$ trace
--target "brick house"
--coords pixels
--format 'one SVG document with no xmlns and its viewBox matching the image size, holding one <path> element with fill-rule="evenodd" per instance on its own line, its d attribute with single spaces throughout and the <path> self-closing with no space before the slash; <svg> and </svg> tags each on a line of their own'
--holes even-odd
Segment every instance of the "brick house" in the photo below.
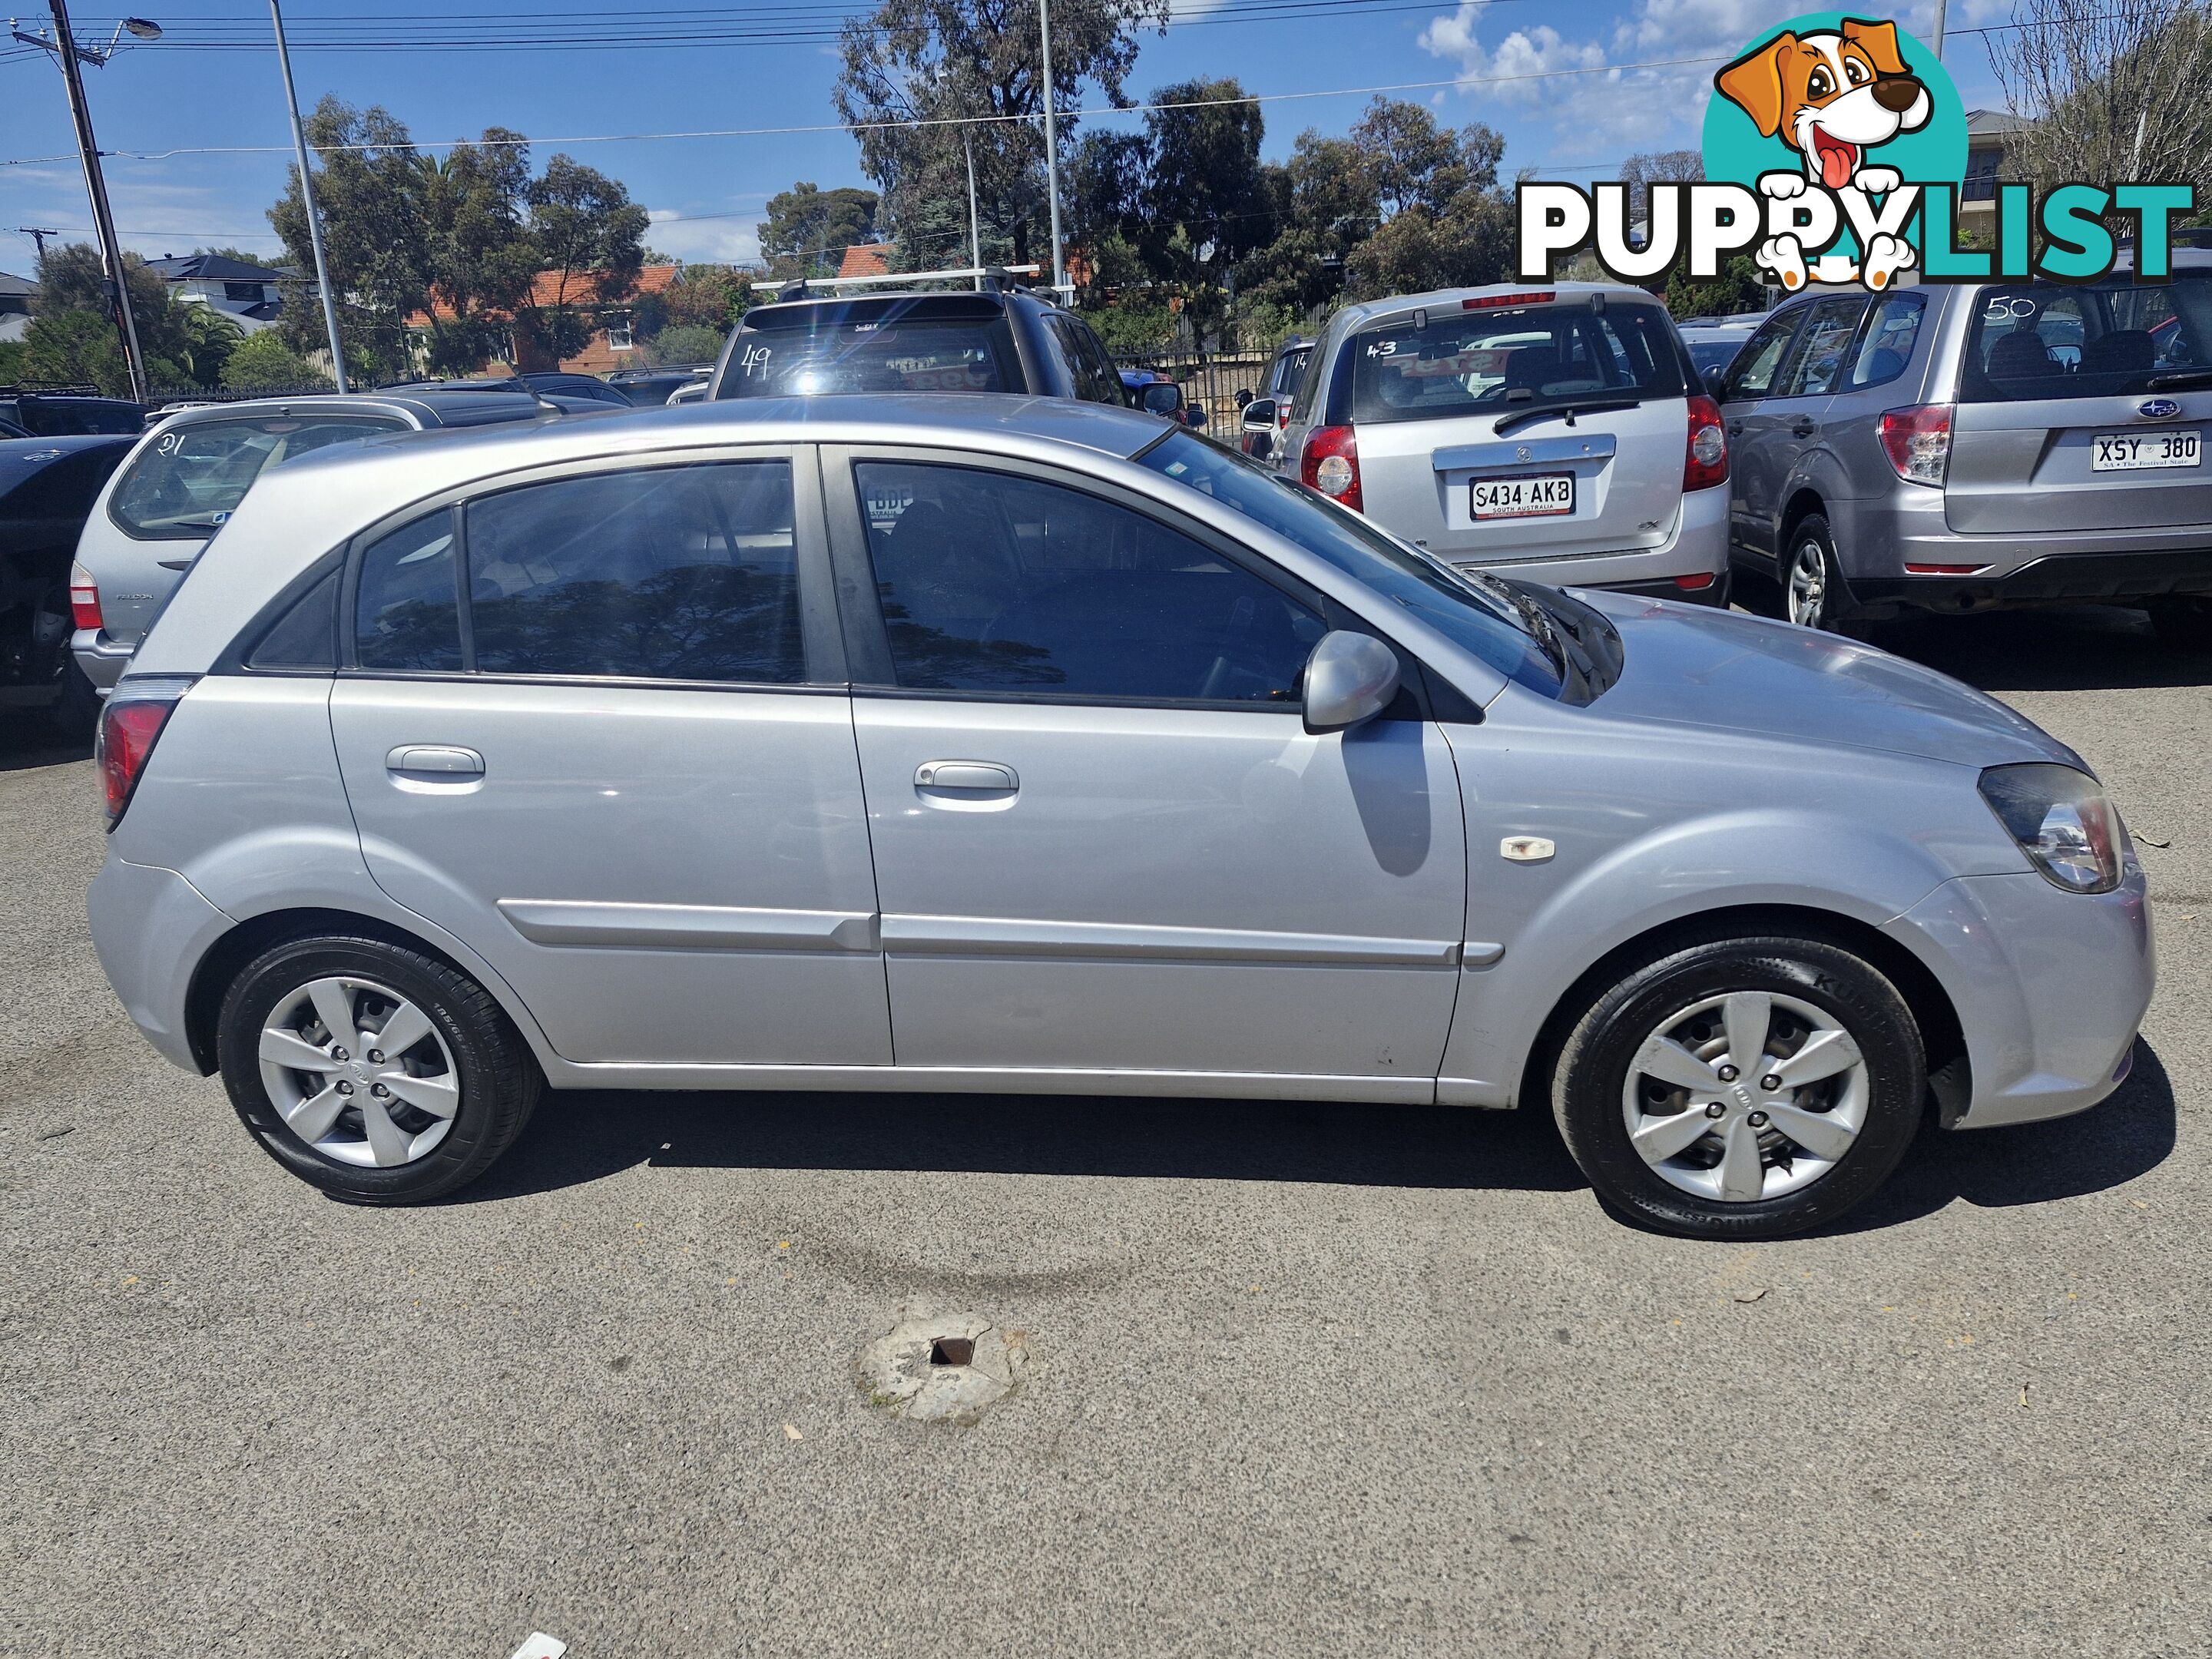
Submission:
<svg viewBox="0 0 2212 1659">
<path fill-rule="evenodd" d="M 630 293 L 620 301 L 603 304 L 595 300 L 597 280 L 595 273 L 540 272 L 534 280 L 531 302 L 536 307 L 549 307 L 567 304 L 596 313 L 598 325 L 580 351 L 555 363 L 518 330 L 509 330 L 503 347 L 479 371 L 495 376 L 513 374 L 517 368 L 532 372 L 550 369 L 597 375 L 613 369 L 635 366 L 633 307 L 638 297 L 663 292 L 682 281 L 682 266 L 675 264 L 647 264 L 641 269 Z M 410 333 L 417 337 L 417 359 L 426 359 L 430 317 L 420 312 L 408 320 Z M 438 315 L 450 318 L 452 312 L 441 304 Z"/>
<path fill-rule="evenodd" d="M 890 274 L 890 258 L 894 247 L 889 243 L 849 245 L 843 252 L 838 276 L 846 278 L 874 276 Z"/>
</svg>

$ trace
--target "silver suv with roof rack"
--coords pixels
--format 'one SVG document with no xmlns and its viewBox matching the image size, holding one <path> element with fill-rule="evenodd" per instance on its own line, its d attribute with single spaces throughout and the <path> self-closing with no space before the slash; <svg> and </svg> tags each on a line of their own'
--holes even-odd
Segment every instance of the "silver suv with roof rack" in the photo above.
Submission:
<svg viewBox="0 0 2212 1659">
<path fill-rule="evenodd" d="M 1702 390 L 1673 320 L 1650 294 L 1626 285 L 1564 283 L 1551 285 L 1503 284 L 1403 296 L 1347 307 L 1331 319 L 1313 351 L 1276 454 L 1281 469 L 1449 563 L 1498 575 L 1720 605 L 1728 604 L 1728 452 L 1718 410 Z"/>
</svg>

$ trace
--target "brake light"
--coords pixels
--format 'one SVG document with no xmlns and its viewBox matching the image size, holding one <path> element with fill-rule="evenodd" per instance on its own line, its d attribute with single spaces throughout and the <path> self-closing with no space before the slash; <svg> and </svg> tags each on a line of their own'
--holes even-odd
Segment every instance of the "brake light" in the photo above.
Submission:
<svg viewBox="0 0 2212 1659">
<path fill-rule="evenodd" d="M 1477 310 L 1553 302 L 1557 298 L 1555 291 L 1525 292 L 1475 297 L 1462 301 L 1462 309 Z"/>
<path fill-rule="evenodd" d="M 1698 592 L 1711 588 L 1717 579 L 1713 573 L 1704 572 L 1675 576 L 1673 580 L 1678 589 L 1687 592 Z"/>
<path fill-rule="evenodd" d="M 135 686 L 127 682 L 118 689 L 103 705 L 94 756 L 103 787 L 107 828 L 112 831 L 123 816 L 159 736 L 186 687 L 182 684 Z"/>
<path fill-rule="evenodd" d="M 1972 576 L 1990 568 L 1984 564 L 1924 564 L 1907 563 L 1905 567 L 1906 574 L 1914 575 Z"/>
<path fill-rule="evenodd" d="M 1908 407 L 1887 411 L 1880 417 L 1879 439 L 1895 471 L 1904 480 L 1940 487 L 1946 482 L 1954 405 L 1944 404 Z"/>
<path fill-rule="evenodd" d="M 88 571 L 80 563 L 73 563 L 70 571 L 69 592 L 73 628 L 79 629 L 100 630 L 104 626 L 97 585 Z"/>
<path fill-rule="evenodd" d="M 1309 430 L 1301 453 L 1300 476 L 1303 482 L 1356 512 L 1364 508 L 1354 428 L 1348 426 L 1322 426 Z"/>
<path fill-rule="evenodd" d="M 1687 434 L 1682 488 L 1686 493 L 1726 483 L 1729 477 L 1729 458 L 1721 411 L 1710 396 L 1692 395 L 1687 398 Z"/>
</svg>

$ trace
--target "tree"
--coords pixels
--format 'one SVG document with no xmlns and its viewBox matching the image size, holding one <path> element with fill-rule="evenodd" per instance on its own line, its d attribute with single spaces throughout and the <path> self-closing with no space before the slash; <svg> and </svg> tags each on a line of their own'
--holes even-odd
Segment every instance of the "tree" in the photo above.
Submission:
<svg viewBox="0 0 2212 1659">
<path fill-rule="evenodd" d="M 2019 0 L 2014 28 L 1990 38 L 1992 63 L 2012 110 L 2032 125 L 2006 139 L 2004 173 L 2045 189 L 2072 180 L 2187 182 L 2196 185 L 2199 210 L 2211 205 L 2212 120 L 2205 94 L 2212 82 L 2212 17 L 2200 0 L 2142 0 L 2117 8 L 2090 0 Z"/>
<path fill-rule="evenodd" d="M 711 363 L 718 359 L 726 337 L 726 331 L 697 325 L 680 325 L 662 330 L 650 343 L 649 354 L 654 363 Z"/>
<path fill-rule="evenodd" d="M 243 330 L 225 313 L 204 303 L 181 306 L 184 342 L 180 364 L 194 386 L 211 389 L 222 384 L 222 374 L 230 356 L 246 337 Z"/>
<path fill-rule="evenodd" d="M 649 222 L 647 210 L 631 202 L 623 185 L 597 170 L 557 153 L 525 192 L 530 212 L 525 238 L 540 271 L 558 275 L 550 299 L 539 299 L 539 284 L 523 285 L 514 310 L 521 329 L 556 362 L 580 352 L 597 326 L 596 306 L 621 300 L 633 291 L 642 261 L 642 239 Z"/>
<path fill-rule="evenodd" d="M 94 385 L 108 396 L 129 397 L 131 389 L 97 250 L 88 243 L 51 246 L 40 261 L 33 320 L 25 331 L 16 371 L 24 380 L 44 384 Z M 124 254 L 125 281 L 149 382 L 155 387 L 181 388 L 192 384 L 182 362 L 190 356 L 185 313 L 201 308 L 177 305 L 167 283 L 136 254 Z"/>
<path fill-rule="evenodd" d="M 244 340 L 229 355 L 222 373 L 222 386 L 232 391 L 268 393 L 334 389 L 331 380 L 289 345 L 279 330 L 266 329 Z"/>
<path fill-rule="evenodd" d="M 874 191 L 851 186 L 820 191 L 813 182 L 802 181 L 769 198 L 760 233 L 762 252 L 769 262 L 769 275 L 784 281 L 799 276 L 834 276 L 845 247 L 874 240 L 880 197 Z"/>
<path fill-rule="evenodd" d="M 1649 186 L 1655 183 L 1669 182 L 1686 183 L 1700 181 L 1705 177 L 1701 152 L 1691 149 L 1635 154 L 1624 160 L 1620 170 L 1620 179 L 1629 185 L 1629 207 L 1632 222 L 1642 222 L 1648 216 Z"/>
<path fill-rule="evenodd" d="M 1037 14 L 1032 0 L 881 0 L 872 12 L 848 20 L 843 30 L 835 100 L 841 118 L 859 128 L 863 171 L 882 188 L 884 209 L 906 252 L 908 224 L 927 204 L 954 204 L 961 229 L 967 224 L 963 132 L 973 149 L 979 202 L 988 222 L 1008 239 L 1017 263 L 1030 263 L 1043 242 L 1045 197 L 1039 118 L 1046 108 Z M 1167 21 L 1170 0 L 1057 0 L 1053 9 L 1054 108 L 1072 104 L 1084 82 L 1094 82 L 1117 103 L 1136 55 L 1139 28 Z M 1063 143 L 1073 137 L 1073 118 L 1061 117 L 1057 126 Z"/>
</svg>

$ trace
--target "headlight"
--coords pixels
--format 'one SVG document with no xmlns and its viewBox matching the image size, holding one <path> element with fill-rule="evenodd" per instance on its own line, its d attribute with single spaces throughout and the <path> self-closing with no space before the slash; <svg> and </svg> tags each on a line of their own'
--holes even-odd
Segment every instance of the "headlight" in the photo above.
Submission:
<svg viewBox="0 0 2212 1659">
<path fill-rule="evenodd" d="M 1989 768 L 1981 774 L 1979 787 L 1984 798 L 2038 870 L 2055 884 L 2074 892 L 2100 894 L 2118 885 L 2128 846 L 2125 828 L 2095 780 L 2079 770 L 2057 763 L 2027 763 Z"/>
</svg>

